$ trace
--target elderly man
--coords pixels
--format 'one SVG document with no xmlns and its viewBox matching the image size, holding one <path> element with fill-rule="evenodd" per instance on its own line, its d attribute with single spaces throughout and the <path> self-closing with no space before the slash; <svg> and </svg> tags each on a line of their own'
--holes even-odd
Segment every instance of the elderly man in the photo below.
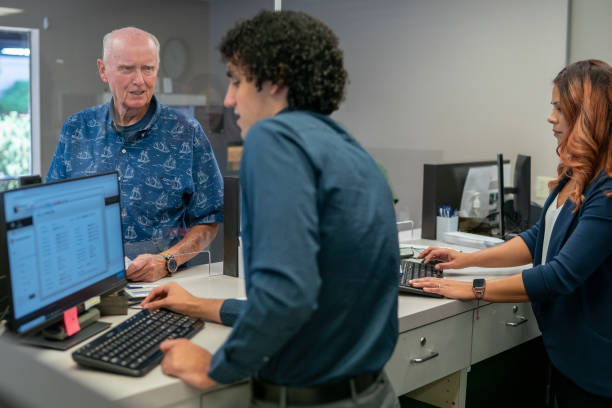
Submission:
<svg viewBox="0 0 612 408">
<path fill-rule="evenodd" d="M 192 258 L 210 243 L 218 231 L 218 223 L 222 221 L 223 190 L 221 176 L 209 142 L 197 121 L 172 108 L 160 104 L 154 95 L 159 63 L 159 41 L 151 34 L 133 27 L 114 30 L 103 38 L 103 58 L 97 60 L 100 77 L 110 88 L 112 100 L 108 103 L 90 108 L 70 116 L 63 125 L 57 147 L 46 180 L 50 181 L 118 170 L 120 182 L 123 230 L 126 255 L 133 260 L 126 272 L 130 280 L 154 281 L 176 271 L 178 266 Z"/>
</svg>

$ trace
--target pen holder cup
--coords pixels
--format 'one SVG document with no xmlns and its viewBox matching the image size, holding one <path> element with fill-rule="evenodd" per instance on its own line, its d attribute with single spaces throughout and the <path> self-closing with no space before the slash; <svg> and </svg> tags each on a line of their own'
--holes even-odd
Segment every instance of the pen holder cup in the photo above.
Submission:
<svg viewBox="0 0 612 408">
<path fill-rule="evenodd" d="M 458 231 L 458 216 L 454 216 L 448 217 L 437 216 L 436 223 L 436 240 L 440 241 L 444 241 L 444 234 L 448 232 L 453 232 Z"/>
</svg>

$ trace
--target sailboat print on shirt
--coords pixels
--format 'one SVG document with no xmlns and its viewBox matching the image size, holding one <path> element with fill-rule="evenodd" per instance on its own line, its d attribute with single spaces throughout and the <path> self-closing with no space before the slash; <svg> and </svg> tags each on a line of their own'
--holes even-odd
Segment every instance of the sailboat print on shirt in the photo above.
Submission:
<svg viewBox="0 0 612 408">
<path fill-rule="evenodd" d="M 139 187 L 134 187 L 129 198 L 131 199 L 129 200 L 141 200 L 142 198 Z"/>
<path fill-rule="evenodd" d="M 82 140 L 83 138 L 82 130 L 79 128 L 75 130 L 75 131 L 72 135 L 72 140 Z"/>
<path fill-rule="evenodd" d="M 161 183 L 156 177 L 150 176 L 146 178 L 145 183 L 148 186 L 153 188 L 160 189 L 163 187 Z"/>
<path fill-rule="evenodd" d="M 184 130 L 184 126 L 180 124 L 176 124 L 174 128 L 170 131 L 170 134 L 175 135 L 182 134 Z"/>
<path fill-rule="evenodd" d="M 198 184 L 205 184 L 209 178 L 209 176 L 205 173 L 203 171 L 199 170 L 197 174 L 198 180 Z"/>
<path fill-rule="evenodd" d="M 163 213 L 163 214 L 160 220 L 160 223 L 164 224 L 169 222 L 170 220 L 170 218 L 167 213 Z"/>
<path fill-rule="evenodd" d="M 92 158 L 88 151 L 82 151 L 78 153 L 76 157 L 79 159 L 84 160 L 88 160 Z"/>
<path fill-rule="evenodd" d="M 126 179 L 130 179 L 134 177 L 134 170 L 131 166 L 127 165 L 125 172 L 123 175 L 123 178 Z"/>
<path fill-rule="evenodd" d="M 207 203 L 207 197 L 205 193 L 203 192 L 198 192 L 196 195 L 196 207 L 200 208 L 205 206 Z"/>
<path fill-rule="evenodd" d="M 162 193 L 159 197 L 155 202 L 155 206 L 159 209 L 167 208 L 168 202 L 168 197 L 166 193 Z"/>
<path fill-rule="evenodd" d="M 113 156 L 112 152 L 110 148 L 110 146 L 105 146 L 102 155 L 101 153 L 101 157 L 106 158 L 110 158 Z"/>
<path fill-rule="evenodd" d="M 144 226 L 150 226 L 153 224 L 151 220 L 147 217 L 143 215 L 140 215 L 137 219 L 138 223 Z"/>
<path fill-rule="evenodd" d="M 153 148 L 159 151 L 164 153 L 168 153 L 170 151 L 166 144 L 162 142 L 156 142 L 153 144 Z"/>
<path fill-rule="evenodd" d="M 183 142 L 181 146 L 180 153 L 183 154 L 188 154 L 192 151 L 189 145 L 189 143 L 185 142 Z"/>
<path fill-rule="evenodd" d="M 174 190 L 181 190 L 182 188 L 182 184 L 179 177 L 178 176 L 174 178 L 171 183 L 171 188 Z"/>
<path fill-rule="evenodd" d="M 128 226 L 125 234 L 124 237 L 127 240 L 132 240 L 138 237 L 135 231 L 133 226 Z"/>
<path fill-rule="evenodd" d="M 157 241 L 158 241 L 162 240 L 163 236 L 162 230 L 159 228 L 155 228 L 152 235 L 152 240 Z"/>
<path fill-rule="evenodd" d="M 176 167 L 176 161 L 173 157 L 169 157 L 162 165 L 166 171 L 171 171 L 175 169 Z"/>
<path fill-rule="evenodd" d="M 95 162 L 91 162 L 89 166 L 86 168 L 85 173 L 86 174 L 90 175 L 98 173 L 97 172 L 97 167 L 95 164 Z"/>
<path fill-rule="evenodd" d="M 148 155 L 147 151 L 143 150 L 144 151 L 141 151 L 140 155 L 137 161 L 140 163 L 146 163 L 150 162 L 150 159 Z"/>
</svg>

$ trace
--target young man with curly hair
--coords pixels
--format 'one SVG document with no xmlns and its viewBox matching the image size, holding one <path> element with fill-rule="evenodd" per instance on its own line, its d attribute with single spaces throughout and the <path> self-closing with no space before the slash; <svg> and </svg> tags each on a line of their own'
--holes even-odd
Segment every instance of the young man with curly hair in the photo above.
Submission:
<svg viewBox="0 0 612 408">
<path fill-rule="evenodd" d="M 247 300 L 196 299 L 175 283 L 155 289 L 143 303 L 146 308 L 163 307 L 234 327 L 229 337 L 214 356 L 185 339 L 163 342 L 163 371 L 202 388 L 252 377 L 253 406 L 398 407 L 398 400 L 382 370 L 397 342 L 397 285 L 399 265 L 399 250 L 391 190 L 376 163 L 345 129 L 328 117 L 343 99 L 347 76 L 336 36 L 323 23 L 300 12 L 263 12 L 228 31 L 220 46 L 230 81 L 224 104 L 234 109 L 245 142 L 240 173 L 242 192 L 242 230 Z"/>
</svg>

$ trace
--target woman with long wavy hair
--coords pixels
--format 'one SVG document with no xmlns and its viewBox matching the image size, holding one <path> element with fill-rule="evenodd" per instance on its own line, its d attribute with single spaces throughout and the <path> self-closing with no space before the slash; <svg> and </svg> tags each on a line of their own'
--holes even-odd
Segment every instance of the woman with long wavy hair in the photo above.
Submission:
<svg viewBox="0 0 612 408">
<path fill-rule="evenodd" d="M 598 59 L 575 62 L 562 70 L 553 81 L 552 100 L 553 111 L 547 119 L 558 142 L 557 153 L 560 158 L 556 179 L 549 184 L 551 192 L 545 203 L 542 215 L 536 225 L 504 244 L 473 253 L 462 253 L 450 249 L 430 247 L 420 255 L 427 262 L 433 259 L 444 261 L 435 267 L 441 269 L 461 269 L 469 266 L 492 267 L 518 266 L 532 263 L 533 267 L 513 276 L 497 279 L 466 282 L 434 278 L 417 279 L 410 283 L 427 291 L 462 300 L 481 299 L 492 302 L 512 302 L 531 301 L 553 369 L 552 386 L 559 407 L 612 407 L 612 150 L 610 144 L 612 132 L 612 67 Z"/>
</svg>

